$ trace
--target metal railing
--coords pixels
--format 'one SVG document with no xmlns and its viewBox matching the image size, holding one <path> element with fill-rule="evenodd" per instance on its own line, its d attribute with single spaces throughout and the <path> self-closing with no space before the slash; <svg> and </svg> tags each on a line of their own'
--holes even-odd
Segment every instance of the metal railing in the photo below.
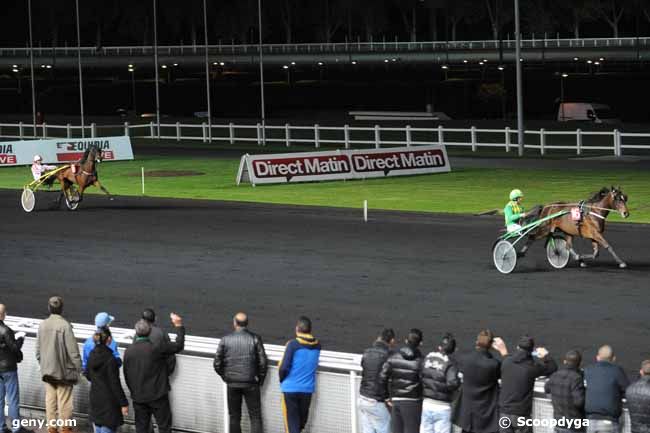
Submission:
<svg viewBox="0 0 650 433">
<path fill-rule="evenodd" d="M 197 124 L 167 123 L 158 125 L 153 122 L 146 124 L 131 124 L 127 122 L 119 125 L 98 125 L 94 123 L 85 127 L 89 137 L 125 135 L 135 138 L 173 140 L 177 141 L 188 140 L 207 142 L 225 142 L 233 145 L 237 143 L 254 143 L 261 146 L 267 144 L 281 144 L 288 148 L 294 145 L 312 146 L 316 149 L 326 146 L 343 148 L 362 147 L 417 146 L 421 145 L 442 144 L 448 147 L 468 148 L 475 152 L 481 149 L 501 149 L 507 152 L 517 149 L 517 129 L 454 128 L 440 126 L 433 128 L 411 127 L 387 127 L 376 125 L 370 127 L 332 126 L 267 125 L 264 129 L 261 124 L 214 124 L 210 127 L 205 123 Z M 591 151 L 605 152 L 621 157 L 625 150 L 650 150 L 650 133 L 639 133 L 623 132 L 617 129 L 609 131 L 565 130 L 548 130 L 542 129 L 526 130 L 524 149 L 532 150 L 542 155 L 555 151 L 571 151 L 578 155 Z M 18 139 L 79 138 L 81 127 L 70 125 L 50 125 L 46 123 L 38 125 L 35 132 L 32 125 L 21 122 L 17 124 L 0 124 L 0 137 Z"/>
<path fill-rule="evenodd" d="M 515 49 L 515 39 L 504 40 L 448 41 L 430 41 L 414 42 L 384 41 L 329 43 L 264 44 L 263 49 L 264 54 L 298 54 L 372 52 L 388 51 L 393 52 L 429 51 L 499 49 Z M 591 48 L 644 47 L 650 46 L 650 37 L 630 38 L 587 38 L 573 39 L 551 38 L 533 38 L 522 40 L 522 49 L 549 48 Z M 153 55 L 153 46 L 113 46 L 99 47 L 91 46 L 81 47 L 81 55 L 86 56 L 120 56 Z M 259 49 L 257 44 L 217 44 L 208 46 L 209 54 L 256 54 Z M 190 55 L 204 52 L 205 45 L 178 45 L 158 46 L 158 55 Z M 34 47 L 34 53 L 38 56 L 71 56 L 77 53 L 76 47 Z M 28 56 L 30 48 L 22 47 L 0 48 L 0 56 Z"/>
</svg>

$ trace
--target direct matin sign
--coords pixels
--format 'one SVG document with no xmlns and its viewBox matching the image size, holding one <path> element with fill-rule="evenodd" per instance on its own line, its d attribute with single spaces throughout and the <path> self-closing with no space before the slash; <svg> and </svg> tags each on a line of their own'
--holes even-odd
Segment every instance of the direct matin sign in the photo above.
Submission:
<svg viewBox="0 0 650 433">
<path fill-rule="evenodd" d="M 242 155 L 236 181 L 238 186 L 240 183 L 265 184 L 335 180 L 360 179 L 450 172 L 451 168 L 445 147 L 441 145 L 391 148 L 367 150 L 346 150 L 260 155 Z"/>
</svg>

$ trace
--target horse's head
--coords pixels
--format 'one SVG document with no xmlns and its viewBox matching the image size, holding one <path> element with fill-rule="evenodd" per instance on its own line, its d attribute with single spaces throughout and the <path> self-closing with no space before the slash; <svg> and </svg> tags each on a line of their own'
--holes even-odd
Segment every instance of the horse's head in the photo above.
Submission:
<svg viewBox="0 0 650 433">
<path fill-rule="evenodd" d="M 102 161 L 103 159 L 103 151 L 100 150 L 97 146 L 93 145 L 90 149 L 89 156 L 94 162 L 98 163 Z"/>
<path fill-rule="evenodd" d="M 623 218 L 627 218 L 629 215 L 629 211 L 627 206 L 628 196 L 624 193 L 620 187 L 616 187 L 612 186 L 609 192 L 610 200 L 613 208 L 617 210 Z"/>
</svg>

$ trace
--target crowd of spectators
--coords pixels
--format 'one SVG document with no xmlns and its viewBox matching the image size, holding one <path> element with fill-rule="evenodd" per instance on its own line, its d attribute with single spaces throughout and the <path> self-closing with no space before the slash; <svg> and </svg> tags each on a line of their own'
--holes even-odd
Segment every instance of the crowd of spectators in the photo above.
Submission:
<svg viewBox="0 0 650 433">
<path fill-rule="evenodd" d="M 363 433 L 450 433 L 455 424 L 465 433 L 532 433 L 533 396 L 536 379 L 547 376 L 544 388 L 552 403 L 556 433 L 621 433 L 622 398 L 627 399 L 632 433 L 650 433 L 650 359 L 642 362 L 639 379 L 631 384 L 622 368 L 618 366 L 612 346 L 604 345 L 599 349 L 595 362 L 583 369 L 581 353 L 577 350 L 567 352 L 559 368 L 545 347 L 537 347 L 531 337 L 522 335 L 513 351 L 509 351 L 505 342 L 488 330 L 479 332 L 472 350 L 457 353 L 455 337 L 449 333 L 442 335 L 432 351 L 425 355 L 422 350 L 424 339 L 422 330 L 411 329 L 400 346 L 393 329 L 384 329 L 361 359 L 362 373 L 358 404 L 359 418 Z M 36 340 L 36 355 L 44 388 L 47 420 L 73 420 L 73 389 L 83 374 L 90 383 L 89 418 L 96 433 L 112 433 L 118 431 L 129 411 L 129 402 L 120 381 L 120 368 L 130 393 L 137 433 L 151 433 L 153 416 L 160 433 L 171 433 L 170 378 L 176 367 L 176 355 L 185 349 L 185 330 L 182 317 L 172 312 L 169 317 L 177 338 L 173 340 L 156 323 L 156 313 L 147 307 L 135 325 L 135 337 L 125 350 L 123 360 L 109 328 L 114 317 L 103 311 L 95 316 L 96 332 L 83 343 L 81 354 L 71 325 L 63 316 L 63 298 L 54 295 L 48 302 L 49 317 L 40 323 Z M 220 339 L 213 362 L 214 370 L 226 384 L 230 432 L 241 433 L 242 403 L 246 403 L 252 433 L 263 433 L 262 393 L 269 365 L 262 338 L 248 329 L 249 317 L 241 311 L 233 317 L 233 331 Z M 305 430 L 313 394 L 316 390 L 316 377 L 321 349 L 319 341 L 312 335 L 312 322 L 302 315 L 297 321 L 294 338 L 287 343 L 278 370 L 285 429 L 287 433 L 299 433 Z M 22 360 L 23 335 L 16 334 L 4 324 L 5 306 L 0 303 L 0 406 L 6 403 L 11 421 L 20 420 L 17 366 Z M 32 433 L 17 423 L 7 426 L 4 411 L 0 411 L 0 433 Z M 48 425 L 48 433 L 69 433 L 73 425 L 65 422 L 61 426 Z"/>
</svg>

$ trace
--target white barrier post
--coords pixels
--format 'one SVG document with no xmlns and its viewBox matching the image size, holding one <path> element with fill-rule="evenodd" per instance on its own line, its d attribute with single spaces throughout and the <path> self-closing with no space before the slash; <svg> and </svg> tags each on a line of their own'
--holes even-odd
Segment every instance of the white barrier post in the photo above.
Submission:
<svg viewBox="0 0 650 433">
<path fill-rule="evenodd" d="M 96 125 L 95 123 L 91 123 L 91 138 L 95 138 L 97 135 L 96 129 Z"/>
<path fill-rule="evenodd" d="M 471 141 L 472 151 L 476 153 L 477 147 L 476 128 L 473 125 L 471 128 Z"/>
<path fill-rule="evenodd" d="M 66 128 L 67 138 L 71 138 L 71 125 L 69 122 L 66 126 Z"/>
<path fill-rule="evenodd" d="M 406 135 L 406 146 L 409 147 L 410 147 L 412 142 L 411 131 L 411 126 L 409 125 L 407 125 L 405 129 Z"/>
<path fill-rule="evenodd" d="M 505 151 L 508 152 L 510 151 L 511 142 L 510 129 L 511 128 L 507 127 L 505 129 Z"/>
<path fill-rule="evenodd" d="M 622 154 L 621 149 L 621 137 L 620 132 L 618 129 L 614 129 L 614 152 L 615 156 L 620 157 L 621 157 Z"/>
<path fill-rule="evenodd" d="M 320 125 L 316 124 L 314 126 L 314 136 L 315 148 L 320 148 L 320 137 L 319 126 Z"/>
<path fill-rule="evenodd" d="M 235 140 L 234 133 L 234 125 L 231 121 L 229 124 L 229 140 L 230 144 L 234 144 Z"/>
<path fill-rule="evenodd" d="M 349 129 L 349 125 L 345 124 L 344 127 L 344 144 L 346 149 L 349 149 L 350 147 L 350 140 Z"/>
<path fill-rule="evenodd" d="M 375 148 L 379 149 L 381 146 L 380 130 L 380 126 L 379 125 L 375 125 L 374 129 L 375 141 Z"/>
<path fill-rule="evenodd" d="M 202 122 L 202 142 L 205 143 L 207 142 L 207 126 L 205 122 Z"/>
<path fill-rule="evenodd" d="M 142 192 L 143 197 L 145 193 L 145 186 L 144 171 L 144 167 L 141 167 L 141 176 Z"/>
<path fill-rule="evenodd" d="M 262 144 L 262 140 L 261 125 L 260 123 L 257 123 L 256 126 L 257 142 L 258 146 Z"/>
<path fill-rule="evenodd" d="M 443 145 L 444 143 L 444 136 L 443 129 L 442 125 L 439 125 L 438 128 L 438 143 L 439 145 Z"/>
<path fill-rule="evenodd" d="M 19 136 L 20 140 L 23 140 L 24 131 L 23 128 L 23 123 L 21 120 L 19 123 Z"/>
<path fill-rule="evenodd" d="M 291 137 L 290 131 L 290 127 L 288 123 L 286 124 L 285 125 L 285 139 L 286 147 L 290 147 Z"/>
<path fill-rule="evenodd" d="M 354 371 L 350 371 L 350 387 L 351 419 L 350 417 L 351 425 L 351 433 L 358 433 L 357 408 L 357 397 L 356 378 L 356 374 Z"/>
<path fill-rule="evenodd" d="M 224 428 L 224 432 L 226 433 L 230 433 L 229 417 L 228 398 L 227 384 L 224 381 L 222 384 L 222 389 L 223 389 L 222 393 L 224 405 L 223 412 Z"/>
<path fill-rule="evenodd" d="M 368 201 L 366 200 L 364 200 L 363 206 L 363 214 L 364 222 L 367 222 L 368 220 Z"/>
<path fill-rule="evenodd" d="M 581 155 L 582 151 L 582 134 L 581 129 L 577 129 L 576 132 L 576 149 L 577 155 Z"/>
<path fill-rule="evenodd" d="M 545 155 L 545 149 L 546 141 L 545 130 L 546 129 L 542 128 L 540 130 L 540 155 Z"/>
<path fill-rule="evenodd" d="M 180 122 L 176 122 L 176 136 L 177 142 L 180 142 L 181 137 L 181 133 Z"/>
<path fill-rule="evenodd" d="M 47 137 L 47 126 L 46 122 L 43 122 L 42 125 L 42 137 L 45 138 Z"/>
<path fill-rule="evenodd" d="M 154 131 L 154 123 L 152 122 L 150 122 L 150 138 L 153 139 L 154 137 L 155 132 Z"/>
<path fill-rule="evenodd" d="M 129 124 L 128 122 L 124 122 L 124 136 L 128 137 L 129 135 Z"/>
</svg>

